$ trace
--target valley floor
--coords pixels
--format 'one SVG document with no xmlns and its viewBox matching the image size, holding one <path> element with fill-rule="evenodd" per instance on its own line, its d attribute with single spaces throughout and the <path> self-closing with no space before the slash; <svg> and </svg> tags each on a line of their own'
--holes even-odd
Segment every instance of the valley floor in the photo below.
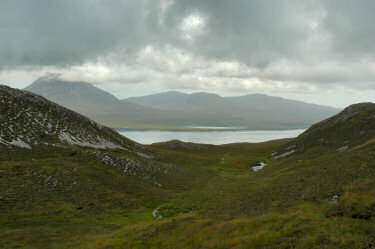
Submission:
<svg viewBox="0 0 375 249">
<path fill-rule="evenodd" d="M 256 144 L 234 144 L 218 146 L 206 145 L 173 146 L 164 144 L 155 144 L 150 147 L 159 153 L 158 161 L 173 164 L 187 173 L 181 178 L 171 178 L 171 182 L 162 187 L 137 180 L 131 177 L 118 174 L 107 166 L 99 164 L 81 152 L 68 149 L 45 147 L 31 151 L 25 150 L 0 155 L 0 248 L 191 248 L 375 248 L 375 223 L 372 218 L 375 213 L 375 170 L 374 166 L 375 146 L 371 143 L 344 152 L 326 153 L 315 157 L 303 155 L 277 160 L 269 160 L 271 152 L 290 140 L 286 139 Z M 261 170 L 254 172 L 250 167 L 262 161 L 268 164 Z"/>
</svg>

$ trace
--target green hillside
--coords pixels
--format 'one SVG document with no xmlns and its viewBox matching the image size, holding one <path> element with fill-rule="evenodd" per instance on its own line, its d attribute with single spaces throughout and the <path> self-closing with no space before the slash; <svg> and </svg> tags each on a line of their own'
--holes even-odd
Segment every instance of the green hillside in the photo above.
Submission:
<svg viewBox="0 0 375 249">
<path fill-rule="evenodd" d="M 314 125 L 308 130 L 276 152 L 275 152 L 274 157 L 279 157 L 283 155 L 287 156 L 292 154 L 313 153 L 316 151 L 317 153 L 342 152 L 354 149 L 358 146 L 360 147 L 365 144 L 370 143 L 375 136 L 375 103 L 361 103 L 359 104 L 351 105 L 338 114 L 332 117 L 322 121 Z"/>
</svg>

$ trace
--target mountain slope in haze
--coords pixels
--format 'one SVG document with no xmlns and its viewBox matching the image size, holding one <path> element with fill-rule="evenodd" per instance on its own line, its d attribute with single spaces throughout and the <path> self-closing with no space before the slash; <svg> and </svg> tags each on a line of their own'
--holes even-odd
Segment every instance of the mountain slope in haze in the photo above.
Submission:
<svg viewBox="0 0 375 249">
<path fill-rule="evenodd" d="M 254 114 L 259 115 L 265 115 L 277 117 L 298 118 L 312 122 L 316 122 L 323 119 L 331 116 L 337 113 L 339 109 L 326 106 L 319 105 L 293 100 L 285 99 L 280 97 L 270 96 L 263 94 L 252 94 L 248 95 L 235 97 L 227 97 L 228 100 L 240 106 L 251 110 Z"/>
<path fill-rule="evenodd" d="M 138 111 L 147 110 L 147 108 L 128 102 L 118 100 L 116 97 L 107 92 L 97 88 L 91 84 L 83 82 L 70 82 L 48 77 L 41 77 L 24 89 L 24 90 L 36 93 L 52 101 L 65 106 L 69 108 L 73 108 L 82 112 L 95 113 L 101 112 Z"/>
<path fill-rule="evenodd" d="M 246 121 L 255 123 L 259 121 L 265 123 L 273 122 L 282 125 L 283 123 L 288 124 L 294 123 L 303 126 L 319 121 L 337 113 L 340 109 L 297 101 L 259 94 L 255 94 L 235 97 L 222 97 L 218 95 L 207 93 L 201 93 L 185 94 L 173 91 L 139 97 L 128 98 L 122 101 L 132 102 L 147 107 L 152 107 L 167 110 L 177 110 L 189 112 L 193 114 L 200 111 L 212 111 L 218 114 L 223 113 L 238 122 Z"/>
<path fill-rule="evenodd" d="M 315 150 L 317 154 L 321 154 L 323 151 L 328 152 L 342 152 L 349 150 L 367 142 L 375 142 L 374 138 L 375 136 L 375 103 L 360 103 L 349 106 L 338 114 L 311 126 L 309 129 L 281 149 L 274 153 L 273 157 L 276 158 L 304 153 Z"/>
<path fill-rule="evenodd" d="M 170 115 L 168 111 L 163 111 L 146 107 L 129 102 L 121 101 L 111 94 L 85 82 L 72 82 L 64 81 L 54 77 L 41 77 L 23 90 L 26 90 L 38 94 L 46 98 L 63 106 L 83 114 L 104 125 L 112 127 L 121 128 L 134 126 L 153 125 L 152 122 L 156 122 L 160 119 L 165 119 Z"/>
<path fill-rule="evenodd" d="M 170 91 L 166 92 L 145 96 L 137 97 L 131 97 L 126 99 L 122 99 L 121 101 L 126 102 L 136 103 L 145 106 L 153 106 L 156 108 L 163 109 L 167 109 L 180 108 L 180 106 L 184 106 L 188 102 L 188 98 L 187 95 L 176 91 Z M 171 106 L 171 103 L 177 103 L 179 104 L 175 106 Z"/>
<path fill-rule="evenodd" d="M 262 100 L 256 99 L 254 104 L 249 104 L 248 96 L 240 97 L 236 100 L 209 93 L 201 93 L 185 94 L 177 92 L 169 92 L 147 96 L 131 98 L 121 101 L 114 96 L 89 84 L 80 82 L 68 82 L 49 77 L 42 77 L 24 89 L 44 96 L 50 100 L 83 114 L 104 125 L 117 128 L 166 128 L 173 129 L 185 126 L 216 126 L 239 127 L 250 129 L 263 129 L 261 130 L 304 128 L 337 112 L 335 108 L 322 107 L 315 105 L 286 100 L 279 98 L 265 96 Z"/>
<path fill-rule="evenodd" d="M 195 112 L 211 110 L 236 109 L 239 107 L 234 105 L 224 98 L 218 95 L 210 93 L 202 92 L 187 94 L 175 91 L 171 91 L 139 97 L 133 97 L 121 100 L 125 102 L 130 102 L 144 106 L 149 107 L 157 108 L 167 110 L 177 110 L 181 111 L 190 112 L 195 111 Z"/>
</svg>

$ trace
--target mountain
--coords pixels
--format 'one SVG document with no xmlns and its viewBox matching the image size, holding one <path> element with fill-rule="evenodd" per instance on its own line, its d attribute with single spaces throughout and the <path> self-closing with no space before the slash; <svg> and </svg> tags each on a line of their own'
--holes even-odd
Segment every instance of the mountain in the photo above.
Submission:
<svg viewBox="0 0 375 249">
<path fill-rule="evenodd" d="M 123 108 L 134 105 L 124 102 L 121 104 L 116 97 L 108 93 L 97 88 L 90 84 L 82 82 L 69 82 L 47 77 L 43 77 L 38 79 L 30 85 L 25 88 L 24 90 L 37 93 L 38 94 L 57 103 L 63 103 L 67 105 L 85 110 L 89 110 L 95 108 L 101 108 L 105 109 L 110 108 Z"/>
<path fill-rule="evenodd" d="M 125 99 L 124 99 L 120 101 L 134 103 L 145 106 L 154 106 L 155 108 L 164 109 L 168 109 L 179 108 L 180 110 L 180 106 L 185 106 L 188 101 L 188 95 L 186 94 L 175 91 L 170 91 L 166 92 L 160 93 L 144 96 L 138 97 L 132 97 Z M 176 104 L 174 103 L 179 103 L 179 105 L 175 106 L 171 106 L 171 104 Z"/>
<path fill-rule="evenodd" d="M 210 93 L 202 92 L 187 94 L 175 91 L 170 91 L 166 92 L 160 93 L 139 97 L 130 97 L 121 101 L 130 102 L 144 106 L 149 107 L 157 108 L 167 110 L 177 110 L 181 111 L 190 112 L 194 111 L 196 112 L 208 110 L 214 110 L 234 108 L 238 108 L 238 106 L 235 106 L 230 102 L 224 98 L 218 95 Z"/>
<path fill-rule="evenodd" d="M 197 116 L 198 112 L 204 112 L 209 116 L 213 111 L 217 116 L 211 118 L 216 121 L 220 115 L 224 120 L 226 115 L 228 120 L 236 120 L 232 123 L 237 123 L 238 126 L 247 126 L 254 125 L 268 127 L 271 122 L 275 128 L 276 126 L 283 127 L 305 127 L 330 116 L 337 113 L 339 109 L 292 100 L 261 94 L 256 94 L 234 97 L 222 97 L 218 95 L 209 93 L 199 93 L 187 94 L 174 91 L 138 97 L 133 97 L 122 100 L 149 107 L 157 108 L 165 110 L 177 110 L 186 112 L 193 116 Z"/>
<path fill-rule="evenodd" d="M 313 123 L 321 120 L 331 116 L 340 110 L 335 108 L 319 105 L 307 103 L 300 101 L 285 99 L 280 97 L 270 96 L 263 94 L 252 94 L 250 95 L 241 96 L 235 97 L 226 97 L 229 101 L 242 107 L 246 108 L 256 115 L 263 115 L 277 117 L 281 118 L 298 119 Z"/>
<path fill-rule="evenodd" d="M 202 92 L 200 93 L 186 94 L 174 91 L 140 97 L 136 97 L 120 100 L 114 96 L 90 84 L 82 82 L 69 82 L 49 77 L 42 77 L 24 89 L 39 94 L 50 100 L 87 116 L 101 124 L 116 128 L 128 128 L 177 129 L 188 129 L 184 126 L 216 126 L 239 127 L 250 129 L 282 129 L 305 128 L 312 124 L 338 112 L 337 109 L 262 95 L 252 95 L 240 97 L 225 98 L 215 94 Z"/>
<path fill-rule="evenodd" d="M 121 101 L 111 94 L 96 87 L 91 84 L 83 82 L 73 82 L 65 81 L 55 78 L 45 77 L 41 77 L 25 88 L 24 90 L 32 92 L 42 96 L 54 102 L 62 105 L 68 108 L 72 108 L 80 112 L 85 113 L 93 114 L 113 112 L 128 112 L 130 113 L 140 111 L 146 111 L 149 109 L 129 102 Z"/>
<path fill-rule="evenodd" d="M 73 82 L 65 81 L 52 77 L 41 77 L 23 90 L 26 90 L 38 94 L 54 102 L 85 115 L 102 124 L 107 126 L 121 128 L 144 125 L 152 125 L 152 120 L 158 120 L 162 117 L 168 116 L 169 112 L 157 110 L 158 109 L 149 108 L 129 102 L 121 101 L 114 96 L 90 84 L 83 82 Z"/>
</svg>

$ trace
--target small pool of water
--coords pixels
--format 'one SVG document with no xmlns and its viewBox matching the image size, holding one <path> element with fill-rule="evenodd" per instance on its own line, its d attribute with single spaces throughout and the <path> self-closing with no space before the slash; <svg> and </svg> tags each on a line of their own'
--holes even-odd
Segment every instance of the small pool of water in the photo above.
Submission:
<svg viewBox="0 0 375 249">
<path fill-rule="evenodd" d="M 260 162 L 259 164 L 252 166 L 252 169 L 255 171 L 257 171 L 264 168 L 264 166 L 268 165 L 267 164 L 263 162 Z"/>
</svg>

